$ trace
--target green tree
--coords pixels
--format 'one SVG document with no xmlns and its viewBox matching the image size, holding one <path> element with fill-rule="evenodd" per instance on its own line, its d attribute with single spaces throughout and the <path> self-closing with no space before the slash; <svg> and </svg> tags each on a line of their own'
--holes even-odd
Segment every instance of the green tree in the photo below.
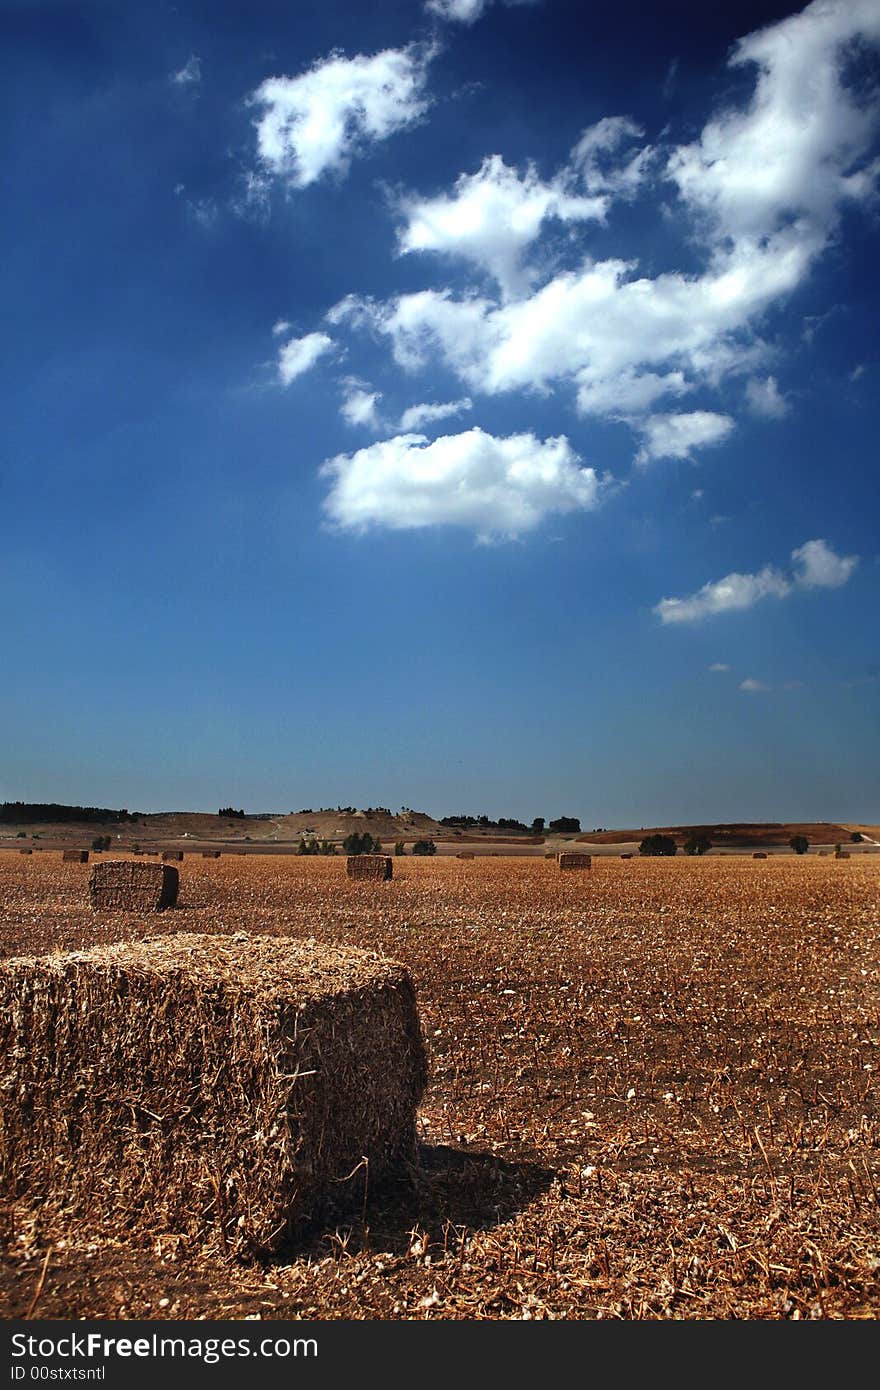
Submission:
<svg viewBox="0 0 880 1390">
<path fill-rule="evenodd" d="M 864 838 L 860 832 L 856 831 L 852 833 L 850 838 L 852 843 L 862 843 Z"/>
<path fill-rule="evenodd" d="M 534 835 L 543 835 L 545 828 L 545 817 L 534 817 L 531 827 L 531 830 Z"/>
<path fill-rule="evenodd" d="M 651 857 L 673 857 L 677 851 L 677 844 L 672 836 L 655 833 L 644 838 L 640 843 L 639 850 L 640 855 Z"/>
<path fill-rule="evenodd" d="M 412 849 L 412 854 L 420 856 L 432 856 L 436 854 L 436 846 L 433 840 L 420 840 L 415 842 Z"/>
<path fill-rule="evenodd" d="M 396 841 L 394 849 L 394 853 L 396 857 L 404 856 L 406 852 L 405 847 L 405 841 Z"/>
<path fill-rule="evenodd" d="M 713 846 L 710 838 L 704 834 L 698 834 L 690 835 L 684 842 L 683 849 L 685 854 L 691 856 L 704 854 Z"/>
<path fill-rule="evenodd" d="M 789 843 L 790 848 L 798 855 L 802 855 L 807 853 L 809 846 L 809 842 L 806 836 L 802 834 L 795 834 L 790 838 Z"/>
</svg>

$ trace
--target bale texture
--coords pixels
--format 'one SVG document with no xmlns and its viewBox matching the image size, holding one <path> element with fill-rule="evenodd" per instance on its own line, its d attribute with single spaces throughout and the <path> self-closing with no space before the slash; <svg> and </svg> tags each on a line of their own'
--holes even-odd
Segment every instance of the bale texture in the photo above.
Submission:
<svg viewBox="0 0 880 1390">
<path fill-rule="evenodd" d="M 89 852 L 85 850 L 66 850 L 62 852 L 62 861 L 67 862 L 86 863 L 89 859 Z"/>
<path fill-rule="evenodd" d="M 356 855 L 346 857 L 346 872 L 349 878 L 361 880 L 376 880 L 383 881 L 392 879 L 393 867 L 392 858 L 380 855 Z"/>
<path fill-rule="evenodd" d="M 587 870 L 591 869 L 592 861 L 592 855 L 578 852 L 560 852 L 558 855 L 558 865 L 560 870 Z"/>
<path fill-rule="evenodd" d="M 136 863 L 130 860 L 95 863 L 90 876 L 89 893 L 91 906 L 96 909 L 148 912 L 159 912 L 176 905 L 179 889 L 179 872 L 166 864 L 152 863 Z"/>
<path fill-rule="evenodd" d="M 58 955 L 12 958 L 0 967 L 0 1197 L 32 1201 L 64 1222 L 143 1235 L 174 1231 L 201 1245 L 239 1255 L 270 1250 L 305 1217 L 316 1214 L 323 1193 L 362 1198 L 367 1183 L 414 1154 L 416 1109 L 426 1084 L 427 1066 L 412 983 L 405 968 L 372 952 L 240 933 L 233 937 L 182 934 Z"/>
</svg>

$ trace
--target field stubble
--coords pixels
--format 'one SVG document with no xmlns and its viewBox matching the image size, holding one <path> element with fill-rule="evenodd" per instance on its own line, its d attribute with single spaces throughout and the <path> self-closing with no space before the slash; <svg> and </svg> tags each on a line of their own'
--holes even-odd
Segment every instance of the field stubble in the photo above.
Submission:
<svg viewBox="0 0 880 1390">
<path fill-rule="evenodd" d="M 291 935 L 367 947 L 403 961 L 414 977 L 432 1074 L 420 1117 L 420 1161 L 404 1179 L 359 1191 L 296 1244 L 260 1265 L 205 1260 L 180 1237 L 157 1234 L 135 1247 L 89 1229 L 56 1228 L 50 1215 L 20 1203 L 0 1214 L 0 1304 L 11 1317 L 28 1311 L 50 1250 L 34 1317 L 493 1318 L 875 1318 L 880 1312 L 880 1180 L 877 1078 L 880 1061 L 880 866 L 870 859 L 601 861 L 589 873 L 565 875 L 546 860 L 398 861 L 389 883 L 351 883 L 342 859 L 188 858 L 182 868 L 179 906 L 159 916 L 91 911 L 87 901 L 88 866 L 0 854 L 0 953 L 29 954 L 176 931 Z"/>
</svg>

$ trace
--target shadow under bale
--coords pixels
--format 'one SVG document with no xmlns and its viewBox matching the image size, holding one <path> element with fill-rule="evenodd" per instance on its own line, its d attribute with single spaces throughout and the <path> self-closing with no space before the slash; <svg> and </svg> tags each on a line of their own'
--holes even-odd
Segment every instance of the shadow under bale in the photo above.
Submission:
<svg viewBox="0 0 880 1390">
<path fill-rule="evenodd" d="M 343 1235 L 348 1253 L 355 1254 L 364 1248 L 398 1255 L 410 1249 L 414 1228 L 423 1231 L 431 1242 L 442 1241 L 450 1227 L 472 1231 L 488 1230 L 513 1218 L 536 1197 L 549 1189 L 556 1176 L 554 1170 L 532 1162 L 509 1162 L 495 1154 L 440 1145 L 418 1145 L 415 1162 L 404 1171 L 373 1183 L 361 1171 L 359 1201 L 356 1189 L 348 1193 L 343 1201 L 327 1202 L 320 1214 L 320 1222 L 311 1222 L 295 1238 L 286 1240 L 272 1258 L 281 1261 L 323 1254 Z M 326 1228 L 335 1221 L 336 1229 L 331 1235 Z"/>
</svg>

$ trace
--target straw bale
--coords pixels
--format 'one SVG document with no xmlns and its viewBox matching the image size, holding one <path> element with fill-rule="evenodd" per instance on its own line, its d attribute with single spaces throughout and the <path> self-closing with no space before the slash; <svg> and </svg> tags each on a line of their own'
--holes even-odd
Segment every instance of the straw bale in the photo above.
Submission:
<svg viewBox="0 0 880 1390">
<path fill-rule="evenodd" d="M 20 854 L 25 855 L 29 855 L 33 852 L 31 848 L 21 848 L 19 851 Z"/>
<path fill-rule="evenodd" d="M 592 855 L 578 852 L 561 852 L 557 855 L 559 870 L 587 870 L 591 869 L 592 861 Z"/>
<path fill-rule="evenodd" d="M 835 851 L 834 857 L 837 859 L 849 859 L 850 855 L 850 851 Z"/>
<path fill-rule="evenodd" d="M 202 850 L 202 858 L 212 858 L 217 859 L 221 857 L 221 852 L 217 850 Z"/>
<path fill-rule="evenodd" d="M 184 857 L 183 852 L 178 850 L 167 850 L 162 852 L 161 859 L 163 862 L 182 861 Z"/>
<path fill-rule="evenodd" d="M 754 860 L 755 859 L 767 859 L 767 855 L 766 852 L 754 852 L 752 856 Z"/>
<path fill-rule="evenodd" d="M 85 850 L 66 850 L 62 852 L 62 861 L 67 862 L 86 863 L 89 859 L 89 852 Z"/>
<path fill-rule="evenodd" d="M 630 860 L 633 858 L 633 854 L 630 852 L 625 853 L 621 853 L 620 856 L 621 859 Z"/>
<path fill-rule="evenodd" d="M 136 863 L 132 860 L 96 862 L 91 872 L 89 884 L 90 904 L 95 909 L 158 912 L 176 905 L 179 888 L 179 873 L 174 867 L 158 863 Z"/>
<path fill-rule="evenodd" d="M 459 859 L 471 860 L 475 858 L 474 852 L 470 851 L 459 851 L 456 856 Z"/>
<path fill-rule="evenodd" d="M 241 1255 L 271 1250 L 303 1220 L 320 1213 L 326 1195 L 359 1201 L 372 1182 L 414 1156 L 416 1110 L 426 1083 L 427 1065 L 413 987 L 405 967 L 374 953 L 305 941 L 237 934 L 233 936 L 179 934 L 48 956 L 11 958 L 0 966 L 0 1199 L 35 1203 L 66 1227 L 110 1230 L 137 1240 L 172 1231 L 198 1245 Z"/>
<path fill-rule="evenodd" d="M 356 855 L 346 857 L 346 872 L 349 878 L 360 880 L 391 880 L 393 872 L 392 858 L 380 855 Z"/>
</svg>

